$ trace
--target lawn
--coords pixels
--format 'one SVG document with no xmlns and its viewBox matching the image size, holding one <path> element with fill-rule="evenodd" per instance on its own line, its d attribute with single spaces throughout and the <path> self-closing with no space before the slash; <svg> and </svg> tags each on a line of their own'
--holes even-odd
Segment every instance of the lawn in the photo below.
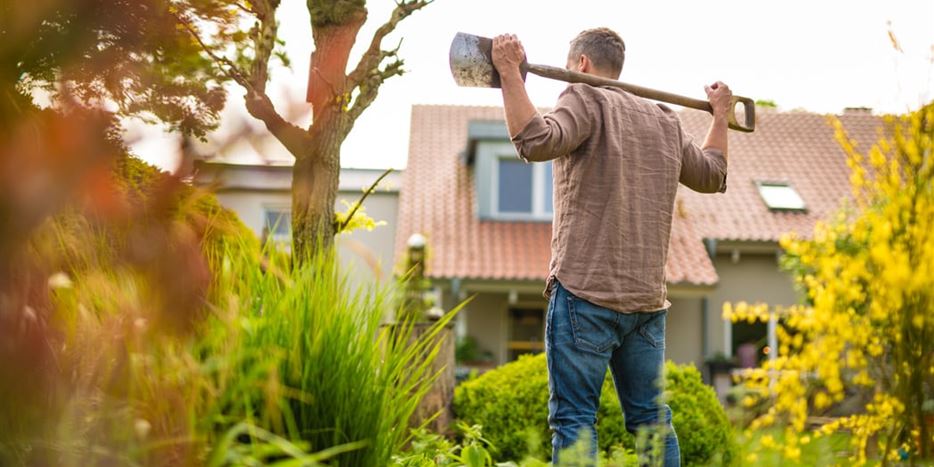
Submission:
<svg viewBox="0 0 934 467">
<path fill-rule="evenodd" d="M 784 436 L 783 431 L 777 428 L 770 428 L 747 433 L 737 431 L 736 437 L 739 448 L 735 464 L 740 465 L 752 465 L 766 467 L 850 465 L 849 457 L 851 452 L 849 435 L 845 433 L 817 436 L 815 432 L 809 432 L 801 437 L 810 441 L 801 447 L 799 460 L 795 462 L 782 455 L 783 440 Z M 869 466 L 874 465 L 878 462 L 870 462 Z"/>
</svg>

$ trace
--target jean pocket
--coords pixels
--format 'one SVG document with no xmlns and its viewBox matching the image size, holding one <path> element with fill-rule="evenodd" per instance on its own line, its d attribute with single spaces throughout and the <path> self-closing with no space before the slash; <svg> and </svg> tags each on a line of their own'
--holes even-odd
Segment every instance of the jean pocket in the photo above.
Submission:
<svg viewBox="0 0 934 467">
<path fill-rule="evenodd" d="M 574 341 L 579 349 L 599 353 L 605 353 L 612 348 L 616 340 L 617 313 L 573 296 L 567 296 L 568 307 Z"/>
<path fill-rule="evenodd" d="M 665 349 L 665 333 L 667 313 L 667 308 L 653 313 L 649 313 L 645 322 L 643 322 L 638 331 L 653 347 L 660 349 Z"/>
</svg>

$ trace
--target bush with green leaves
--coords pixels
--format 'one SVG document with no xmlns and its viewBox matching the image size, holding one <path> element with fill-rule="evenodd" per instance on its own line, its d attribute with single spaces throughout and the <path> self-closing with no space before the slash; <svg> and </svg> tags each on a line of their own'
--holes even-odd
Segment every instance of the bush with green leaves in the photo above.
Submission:
<svg viewBox="0 0 934 467">
<path fill-rule="evenodd" d="M 541 354 L 536 356 L 526 356 L 459 385 L 455 390 L 454 409 L 456 416 L 465 423 L 482 425 L 485 438 L 492 444 L 495 457 L 499 460 L 518 460 L 530 456 L 545 458 L 550 455 L 550 431 L 547 421 L 548 382 L 545 356 Z M 681 447 L 682 460 L 685 465 L 704 465 L 712 462 L 728 464 L 735 448 L 730 424 L 712 388 L 704 384 L 697 369 L 689 365 L 677 365 L 668 361 L 666 365 L 666 386 L 665 397 L 673 412 L 673 421 Z M 619 446 L 634 449 L 635 439 L 626 430 L 612 380 L 608 373 L 603 389 L 597 417 L 598 442 L 601 451 L 608 452 Z"/>
<path fill-rule="evenodd" d="M 468 426 L 460 421 L 457 426 L 459 443 L 450 439 L 422 428 L 414 430 L 411 443 L 405 451 L 392 457 L 392 467 L 437 467 L 441 466 L 488 467 L 550 467 L 550 463 L 534 457 L 528 456 L 517 463 L 513 461 L 495 462 L 490 452 L 494 447 L 482 434 L 483 428 L 478 425 Z M 640 465 L 638 457 L 632 449 L 617 446 L 606 452 L 600 452 L 597 461 L 597 467 L 634 467 Z M 585 440 L 581 439 L 562 453 L 562 464 L 572 466 L 590 464 Z"/>
</svg>

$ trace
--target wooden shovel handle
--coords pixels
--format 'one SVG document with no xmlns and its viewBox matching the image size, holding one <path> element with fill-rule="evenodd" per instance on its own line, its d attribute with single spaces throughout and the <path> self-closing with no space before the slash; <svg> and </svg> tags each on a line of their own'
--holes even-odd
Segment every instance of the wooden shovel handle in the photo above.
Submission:
<svg viewBox="0 0 934 467">
<path fill-rule="evenodd" d="M 708 101 L 696 99 L 667 92 L 630 84 L 619 81 L 551 66 L 531 64 L 522 64 L 523 71 L 547 78 L 573 83 L 581 83 L 596 86 L 608 86 L 620 88 L 638 96 L 654 100 L 661 101 L 712 113 L 712 109 Z M 755 128 L 755 104 L 753 100 L 747 97 L 733 96 L 728 117 L 728 124 L 730 129 L 745 132 L 753 132 Z M 745 114 L 744 123 L 740 124 L 736 119 L 735 110 L 737 104 L 743 104 Z"/>
</svg>

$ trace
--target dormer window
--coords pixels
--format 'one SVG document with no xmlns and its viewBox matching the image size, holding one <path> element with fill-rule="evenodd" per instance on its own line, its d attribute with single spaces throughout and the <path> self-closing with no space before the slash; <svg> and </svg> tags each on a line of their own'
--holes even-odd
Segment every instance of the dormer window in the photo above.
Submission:
<svg viewBox="0 0 934 467">
<path fill-rule="evenodd" d="M 759 193 L 769 210 L 776 211 L 806 212 L 806 206 L 803 199 L 794 188 L 787 183 L 779 182 L 755 182 Z"/>
<path fill-rule="evenodd" d="M 499 155 L 496 160 L 493 176 L 496 188 L 493 194 L 493 215 L 497 218 L 513 220 L 550 220 L 553 214 L 552 183 L 552 166 L 550 162 L 530 164 L 518 159 L 514 153 L 503 156 Z"/>
<path fill-rule="evenodd" d="M 500 141 L 479 141 L 476 146 L 475 169 L 477 213 L 481 219 L 509 221 L 535 221 L 550 222 L 553 216 L 552 177 L 552 162 L 540 163 L 527 163 L 519 159 L 511 142 L 499 140 Z"/>
</svg>

